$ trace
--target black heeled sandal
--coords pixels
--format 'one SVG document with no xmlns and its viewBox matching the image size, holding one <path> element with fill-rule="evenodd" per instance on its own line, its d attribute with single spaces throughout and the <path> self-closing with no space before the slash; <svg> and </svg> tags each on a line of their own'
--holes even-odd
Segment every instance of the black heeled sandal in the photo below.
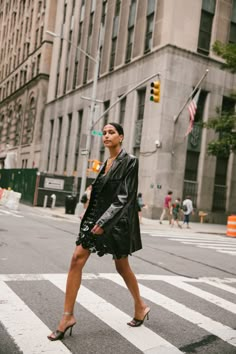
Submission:
<svg viewBox="0 0 236 354">
<path fill-rule="evenodd" d="M 144 316 L 142 320 L 134 318 L 129 322 L 126 324 L 132 327 L 138 327 L 142 325 L 144 323 L 145 319 L 149 320 L 149 318 L 150 308 L 147 308 L 145 312 Z"/>
<path fill-rule="evenodd" d="M 73 327 L 76 323 L 76 322 L 71 325 L 67 326 L 64 331 L 57 330 L 53 332 L 48 336 L 47 337 L 50 341 L 54 341 L 63 339 L 66 332 L 70 329 L 69 335 L 72 336 L 72 331 Z M 67 312 L 63 313 L 63 315 L 68 316 L 73 315 L 73 313 L 72 313 Z"/>
</svg>

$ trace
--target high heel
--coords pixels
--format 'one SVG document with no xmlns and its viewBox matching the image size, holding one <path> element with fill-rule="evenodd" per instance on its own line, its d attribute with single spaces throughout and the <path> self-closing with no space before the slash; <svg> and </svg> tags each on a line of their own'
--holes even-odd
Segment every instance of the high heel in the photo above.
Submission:
<svg viewBox="0 0 236 354">
<path fill-rule="evenodd" d="M 145 319 L 149 320 L 150 307 L 149 309 L 148 307 L 145 311 L 145 312 L 144 316 L 142 320 L 134 318 L 129 322 L 126 324 L 132 327 L 138 327 L 142 325 L 144 323 Z"/>
<path fill-rule="evenodd" d="M 69 335 L 72 336 L 72 331 L 73 327 L 76 323 L 76 322 L 71 325 L 67 326 L 64 331 L 61 331 L 57 329 L 57 330 L 53 332 L 48 336 L 47 337 L 50 341 L 54 341 L 63 339 L 66 332 L 70 329 Z M 72 313 L 67 312 L 63 313 L 63 315 L 68 316 L 73 315 L 73 313 Z"/>
</svg>

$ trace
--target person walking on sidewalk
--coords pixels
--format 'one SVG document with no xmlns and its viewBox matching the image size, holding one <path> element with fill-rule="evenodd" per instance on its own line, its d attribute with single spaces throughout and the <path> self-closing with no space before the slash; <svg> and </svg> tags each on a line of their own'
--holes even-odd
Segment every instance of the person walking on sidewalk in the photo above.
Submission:
<svg viewBox="0 0 236 354">
<path fill-rule="evenodd" d="M 134 300 L 134 318 L 126 324 L 132 327 L 137 327 L 143 324 L 144 320 L 148 318 L 150 309 L 140 296 L 139 287 L 135 276 L 129 264 L 128 256 L 142 248 L 137 206 L 138 170 L 138 159 L 134 156 L 128 154 L 121 146 L 124 136 L 123 127 L 116 123 L 109 123 L 103 127 L 103 141 L 104 145 L 109 151 L 110 156 L 103 165 L 100 170 L 97 177 L 93 183 L 91 195 L 88 207 L 81 221 L 79 234 L 76 243 L 76 247 L 73 254 L 67 280 L 64 307 L 64 311 L 56 331 L 47 336 L 49 340 L 53 341 L 62 339 L 68 329 L 72 334 L 72 329 L 76 322 L 73 312 L 77 295 L 81 282 L 83 268 L 87 261 L 91 253 L 97 253 L 100 257 L 106 254 L 112 254 L 115 263 L 116 269 L 123 278 Z"/>
<path fill-rule="evenodd" d="M 175 223 L 176 221 L 176 223 L 179 228 L 183 228 L 182 227 L 179 223 L 179 217 L 181 209 L 181 202 L 180 198 L 178 198 L 174 201 L 176 202 L 172 204 L 171 211 L 172 220 L 171 221 L 171 226 L 173 227 Z"/>
<path fill-rule="evenodd" d="M 190 219 L 190 215 L 193 214 L 193 204 L 191 198 L 191 196 L 187 196 L 185 200 L 184 199 L 182 209 L 184 214 L 184 218 L 183 225 L 186 224 L 188 229 L 189 227 L 190 229 L 189 223 Z"/>
<path fill-rule="evenodd" d="M 138 193 L 137 198 L 138 211 L 139 217 L 139 221 L 141 225 L 142 223 L 142 209 L 147 207 L 145 203 L 143 201 L 142 193 Z"/>
<path fill-rule="evenodd" d="M 173 192 L 172 191 L 168 191 L 168 193 L 165 197 L 164 201 L 164 205 L 162 213 L 160 219 L 160 224 L 162 224 L 162 222 L 166 214 L 167 214 L 168 220 L 169 220 L 169 224 L 171 224 L 171 213 L 170 215 L 171 207 L 172 196 Z"/>
</svg>

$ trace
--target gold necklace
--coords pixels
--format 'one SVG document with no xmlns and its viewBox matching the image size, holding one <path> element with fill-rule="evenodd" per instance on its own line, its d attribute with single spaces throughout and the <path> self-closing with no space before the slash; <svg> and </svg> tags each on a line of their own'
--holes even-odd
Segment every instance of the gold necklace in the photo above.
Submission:
<svg viewBox="0 0 236 354">
<path fill-rule="evenodd" d="M 111 167 L 114 161 L 119 154 L 120 152 L 116 155 L 116 156 L 108 158 L 106 165 L 105 172 L 106 174 Z"/>
</svg>

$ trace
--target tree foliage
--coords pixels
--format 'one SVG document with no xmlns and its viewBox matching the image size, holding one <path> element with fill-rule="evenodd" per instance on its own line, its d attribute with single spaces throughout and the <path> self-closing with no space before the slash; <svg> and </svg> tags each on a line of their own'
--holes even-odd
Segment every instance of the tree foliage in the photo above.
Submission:
<svg viewBox="0 0 236 354">
<path fill-rule="evenodd" d="M 228 113 L 223 113 L 219 116 L 211 119 L 208 123 L 204 123 L 204 127 L 210 129 L 214 129 L 219 135 L 218 139 L 211 141 L 208 145 L 208 154 L 221 157 L 228 157 L 231 151 L 236 152 L 236 129 L 235 131 L 236 123 L 236 115 L 232 115 Z"/>
<path fill-rule="evenodd" d="M 211 119 L 208 123 L 205 123 L 202 125 L 208 129 L 213 129 L 219 134 L 218 139 L 211 141 L 208 145 L 208 154 L 221 157 L 228 157 L 231 151 L 236 153 L 236 114 L 233 112 L 221 112 L 217 108 L 217 116 Z M 224 68 L 229 69 L 232 73 L 236 73 L 236 44 L 223 44 L 217 40 L 213 46 L 214 52 L 218 55 L 225 59 L 225 63 L 223 65 Z M 236 105 L 236 91 L 230 96 L 234 99 Z"/>
<path fill-rule="evenodd" d="M 234 73 L 236 73 L 236 44 L 228 43 L 229 44 L 224 44 L 219 41 L 216 41 L 213 46 L 213 51 L 218 55 L 224 59 L 225 59 L 225 64 L 224 62 L 223 67 L 228 69 Z"/>
</svg>

